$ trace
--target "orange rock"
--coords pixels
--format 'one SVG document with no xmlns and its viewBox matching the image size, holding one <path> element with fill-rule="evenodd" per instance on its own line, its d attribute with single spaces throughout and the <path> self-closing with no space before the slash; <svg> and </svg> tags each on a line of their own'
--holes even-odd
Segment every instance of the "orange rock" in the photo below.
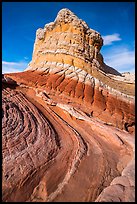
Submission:
<svg viewBox="0 0 137 204">
<path fill-rule="evenodd" d="M 25 72 L 6 74 L 2 76 L 2 150 L 3 157 L 2 194 L 3 202 L 57 202 L 61 201 L 70 202 L 113 202 L 135 202 L 135 187 L 134 183 L 135 177 L 134 141 L 135 125 L 134 83 L 128 83 L 121 80 L 120 75 L 116 70 L 104 64 L 100 50 L 103 43 L 103 39 L 99 33 L 89 28 L 85 22 L 79 19 L 69 9 L 62 9 L 58 14 L 54 22 L 48 24 L 42 29 L 37 30 L 32 60 Z"/>
</svg>

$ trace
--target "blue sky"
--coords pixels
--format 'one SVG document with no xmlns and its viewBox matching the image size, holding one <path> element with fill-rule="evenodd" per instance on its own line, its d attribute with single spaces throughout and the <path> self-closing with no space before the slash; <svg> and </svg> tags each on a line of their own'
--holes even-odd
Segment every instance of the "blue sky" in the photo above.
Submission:
<svg viewBox="0 0 137 204">
<path fill-rule="evenodd" d="M 23 71 L 32 58 L 32 54 L 36 31 L 39 28 L 43 28 L 45 24 L 49 23 L 54 21 L 59 10 L 63 8 L 67 8 L 76 14 L 76 15 L 87 23 L 89 27 L 97 31 L 101 34 L 104 39 L 104 45 L 101 50 L 102 55 L 103 53 L 104 60 L 108 65 L 113 67 L 119 71 L 123 72 L 127 71 L 134 72 L 135 68 L 135 2 L 3 2 L 2 5 L 2 67 L 3 73 L 10 72 L 14 72 Z"/>
</svg>

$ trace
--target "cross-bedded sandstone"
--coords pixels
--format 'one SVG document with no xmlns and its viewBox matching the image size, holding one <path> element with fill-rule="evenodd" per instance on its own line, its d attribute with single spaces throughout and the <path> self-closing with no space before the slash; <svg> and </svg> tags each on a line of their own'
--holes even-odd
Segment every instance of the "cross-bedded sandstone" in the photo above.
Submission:
<svg viewBox="0 0 137 204">
<path fill-rule="evenodd" d="M 82 20 L 77 17 L 74 13 L 67 9 L 63 9 L 59 11 L 59 12 L 54 22 L 45 25 L 44 29 L 41 28 L 37 30 L 36 34 L 36 38 L 34 46 L 33 55 L 32 61 L 27 69 L 38 69 L 41 67 L 41 63 L 44 62 L 44 64 L 53 62 L 66 64 L 72 66 L 78 67 L 82 69 L 86 70 L 90 73 L 92 73 L 92 66 L 94 66 L 93 59 L 97 59 L 99 68 L 105 72 L 120 75 L 117 71 L 110 67 L 104 64 L 102 54 L 101 56 L 100 50 L 103 44 L 103 40 L 99 32 L 89 28 L 87 24 Z"/>
<path fill-rule="evenodd" d="M 26 70 L 20 73 L 6 74 L 2 75 L 2 117 L 3 179 L 2 183 L 3 187 L 3 201 L 41 202 L 76 201 L 108 202 L 117 201 L 121 202 L 126 201 L 134 202 L 135 198 L 135 189 L 134 178 L 135 174 L 134 161 L 134 133 L 135 129 L 134 86 L 134 82 L 121 80 L 123 76 L 114 69 L 106 65 L 100 52 L 103 42 L 101 35 L 97 32 L 89 28 L 87 24 L 68 9 L 62 9 L 58 14 L 54 22 L 45 25 L 45 27 L 37 30 L 32 60 Z"/>
</svg>

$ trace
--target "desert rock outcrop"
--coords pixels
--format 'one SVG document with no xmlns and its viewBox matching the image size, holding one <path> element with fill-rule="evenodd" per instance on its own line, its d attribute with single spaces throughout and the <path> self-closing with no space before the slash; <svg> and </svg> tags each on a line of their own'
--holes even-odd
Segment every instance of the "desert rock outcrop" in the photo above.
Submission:
<svg viewBox="0 0 137 204">
<path fill-rule="evenodd" d="M 114 202 L 135 201 L 134 166 L 134 143 L 135 121 L 135 108 L 134 104 L 135 96 L 134 81 L 123 80 L 123 75 L 104 63 L 103 57 L 101 54 L 101 48 L 103 45 L 103 39 L 99 33 L 89 28 L 87 24 L 68 9 L 62 9 L 58 14 L 54 22 L 45 25 L 45 27 L 37 30 L 32 59 L 25 71 L 20 73 L 4 74 L 2 77 L 2 134 L 3 162 L 2 197 L 4 202 L 16 201 L 23 202 L 42 202 L 75 201 Z"/>
</svg>

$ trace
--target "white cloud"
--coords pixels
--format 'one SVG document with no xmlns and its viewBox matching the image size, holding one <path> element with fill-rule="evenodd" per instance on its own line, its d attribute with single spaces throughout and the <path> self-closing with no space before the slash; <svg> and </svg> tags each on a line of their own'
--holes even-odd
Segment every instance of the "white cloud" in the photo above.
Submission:
<svg viewBox="0 0 137 204">
<path fill-rule="evenodd" d="M 27 68 L 28 63 L 23 61 L 21 62 L 12 62 L 2 61 L 2 73 L 8 73 L 19 72 L 24 71 L 25 68 Z"/>
<path fill-rule="evenodd" d="M 127 71 L 131 72 L 135 72 L 135 51 L 134 49 L 130 50 L 128 48 L 124 46 L 123 47 L 121 46 L 116 47 L 118 48 L 109 49 L 103 54 L 104 60 L 107 65 L 112 67 L 120 72 L 127 72 Z"/>
<path fill-rule="evenodd" d="M 104 41 L 104 45 L 110 45 L 113 43 L 111 42 L 117 41 L 121 41 L 122 39 L 118 36 L 121 36 L 117 33 L 115 33 L 111 35 L 102 36 L 102 37 Z"/>
<path fill-rule="evenodd" d="M 26 56 L 23 58 L 26 60 L 30 59 Z"/>
</svg>

